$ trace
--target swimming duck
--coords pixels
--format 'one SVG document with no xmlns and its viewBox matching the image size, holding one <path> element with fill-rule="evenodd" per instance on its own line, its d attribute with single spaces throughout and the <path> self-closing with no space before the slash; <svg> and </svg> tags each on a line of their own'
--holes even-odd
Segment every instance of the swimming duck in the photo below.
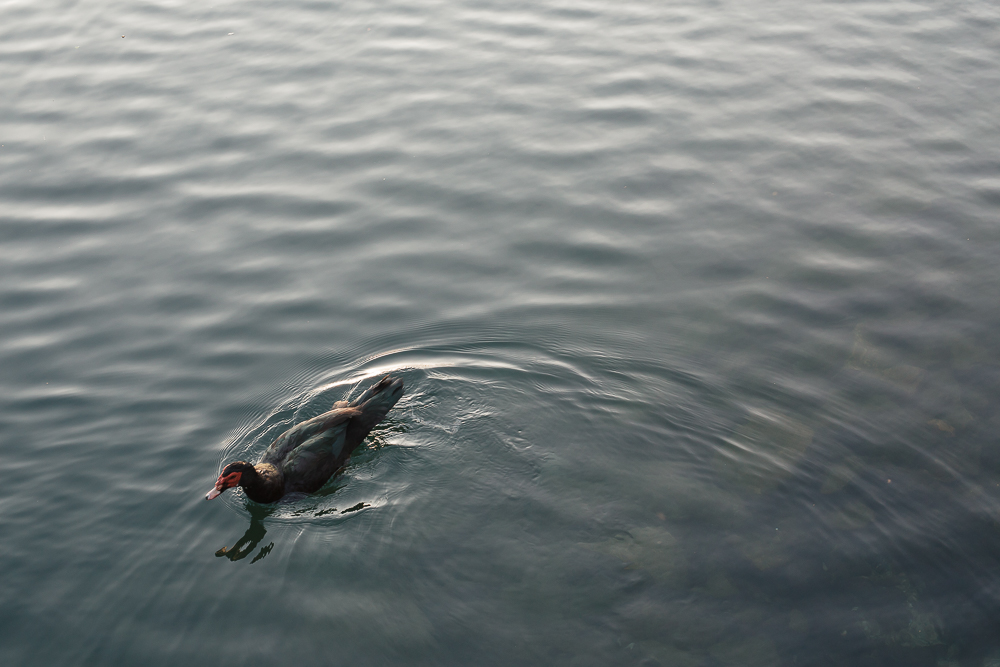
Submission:
<svg viewBox="0 0 1000 667">
<path fill-rule="evenodd" d="M 349 456 L 403 395 L 403 380 L 388 375 L 368 389 L 357 399 L 349 403 L 345 401 L 337 401 L 331 410 L 299 424 L 280 435 L 268 448 L 255 465 L 242 461 L 236 461 L 225 466 L 214 487 L 206 496 L 207 501 L 215 498 L 227 489 L 237 486 L 242 487 L 247 497 L 258 503 L 274 503 L 290 492 L 313 493 L 323 486 L 334 474 L 344 466 Z"/>
</svg>

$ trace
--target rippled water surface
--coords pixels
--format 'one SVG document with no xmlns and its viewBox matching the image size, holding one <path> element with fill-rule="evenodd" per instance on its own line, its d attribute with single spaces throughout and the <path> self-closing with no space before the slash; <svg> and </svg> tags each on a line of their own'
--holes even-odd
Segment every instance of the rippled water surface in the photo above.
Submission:
<svg viewBox="0 0 1000 667">
<path fill-rule="evenodd" d="M 993 1 L 463 0 L 164 2 L 9 0 L 0 4 L 0 596 L 0 662 L 9 665 L 552 665 L 997 667 L 1000 663 L 1000 224 L 1000 10 Z M 281 430 L 358 391 L 388 371 L 403 377 L 407 393 L 339 475 L 314 496 L 262 507 L 233 492 L 208 504 L 203 498 L 226 461 L 258 455 Z"/>
</svg>

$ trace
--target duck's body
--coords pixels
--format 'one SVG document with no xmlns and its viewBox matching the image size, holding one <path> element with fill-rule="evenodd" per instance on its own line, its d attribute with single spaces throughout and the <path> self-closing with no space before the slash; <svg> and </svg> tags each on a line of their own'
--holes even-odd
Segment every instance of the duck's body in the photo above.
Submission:
<svg viewBox="0 0 1000 667">
<path fill-rule="evenodd" d="M 402 396 L 404 383 L 400 379 L 387 376 L 367 390 L 357 399 L 349 403 L 342 401 L 335 403 L 332 410 L 295 426 L 282 434 L 266 450 L 256 465 L 241 461 L 234 462 L 224 468 L 213 490 L 206 495 L 207 499 L 215 498 L 228 488 L 240 486 L 251 500 L 260 503 L 272 503 L 292 492 L 313 493 L 323 486 L 346 462 L 350 455 Z"/>
</svg>

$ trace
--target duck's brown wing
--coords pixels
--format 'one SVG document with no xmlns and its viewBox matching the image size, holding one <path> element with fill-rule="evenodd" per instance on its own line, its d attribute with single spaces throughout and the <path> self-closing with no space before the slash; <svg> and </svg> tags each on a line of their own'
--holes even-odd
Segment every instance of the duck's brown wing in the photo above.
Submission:
<svg viewBox="0 0 1000 667">
<path fill-rule="evenodd" d="M 311 440 L 333 429 L 339 429 L 343 430 L 352 418 L 361 415 L 361 410 L 351 407 L 345 407 L 332 410 L 299 424 L 280 435 L 268 448 L 260 459 L 260 463 L 270 463 L 281 469 L 291 453 Z"/>
</svg>

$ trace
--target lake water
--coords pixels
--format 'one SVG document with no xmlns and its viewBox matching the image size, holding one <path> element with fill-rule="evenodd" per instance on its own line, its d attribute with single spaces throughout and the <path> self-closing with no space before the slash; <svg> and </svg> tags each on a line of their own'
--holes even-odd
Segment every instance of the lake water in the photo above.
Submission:
<svg viewBox="0 0 1000 667">
<path fill-rule="evenodd" d="M 985 0 L 871 2 L 692 0 L 456 0 L 172 2 L 8 0 L 0 4 L 0 536 L 0 662 L 6 665 L 552 665 L 997 667 L 1000 663 L 1000 205 L 1000 6 Z M 254 505 L 237 493 L 204 501 L 224 462 L 259 455 L 276 434 L 391 371 L 405 379 L 407 393 L 342 473 L 314 496 L 273 506 Z"/>
</svg>

